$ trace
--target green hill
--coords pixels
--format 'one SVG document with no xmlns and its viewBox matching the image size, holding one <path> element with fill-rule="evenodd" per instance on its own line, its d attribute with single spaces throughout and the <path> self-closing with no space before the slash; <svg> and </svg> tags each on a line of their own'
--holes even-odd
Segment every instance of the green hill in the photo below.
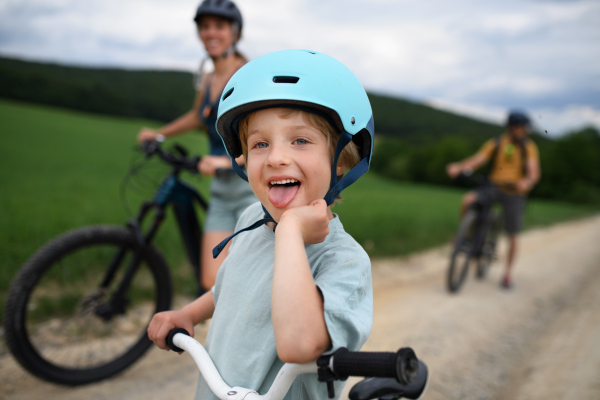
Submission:
<svg viewBox="0 0 600 400">
<path fill-rule="evenodd" d="M 24 101 L 102 114 L 145 119 L 164 122 L 172 120 L 190 109 L 194 95 L 191 73 L 178 71 L 127 70 L 104 68 L 87 68 L 30 62 L 0 57 L 0 98 Z M 406 100 L 375 94 L 369 94 L 373 109 L 378 136 L 374 152 L 372 170 L 386 177 L 399 180 L 447 185 L 453 184 L 445 174 L 445 165 L 473 154 L 486 139 L 499 135 L 504 130 L 501 126 L 479 121 Z M 533 196 L 589 203 L 600 203 L 600 167 L 600 136 L 597 130 L 590 128 L 579 133 L 551 141 L 543 135 L 531 135 L 539 147 L 542 167 L 542 180 L 532 193 Z"/>
<path fill-rule="evenodd" d="M 110 115 L 136 117 L 162 121 L 168 121 L 180 115 L 191 107 L 194 95 L 192 84 L 192 73 L 177 71 L 137 71 L 103 68 L 87 68 L 38 63 L 5 58 L 0 58 L 0 97 Z"/>
<path fill-rule="evenodd" d="M 192 73 L 187 72 L 171 71 L 128 70 L 104 68 L 87 68 L 40 63 L 4 58 L 0 58 L 0 97 L 111 115 L 135 117 L 168 122 L 189 110 L 193 101 Z M 446 136 L 460 137 L 469 140 L 492 136 L 502 131 L 500 126 L 449 113 L 421 104 L 397 98 L 369 93 L 374 113 L 377 132 L 384 135 L 397 137 L 419 143 Z"/>
<path fill-rule="evenodd" d="M 500 134 L 503 130 L 502 126 L 476 120 L 466 117 L 443 111 L 421 104 L 397 98 L 372 94 L 368 94 L 373 109 L 377 133 L 385 135 L 400 138 L 410 142 L 419 144 L 449 136 L 462 138 L 468 140 L 475 140 L 480 141 L 485 138 Z"/>
</svg>

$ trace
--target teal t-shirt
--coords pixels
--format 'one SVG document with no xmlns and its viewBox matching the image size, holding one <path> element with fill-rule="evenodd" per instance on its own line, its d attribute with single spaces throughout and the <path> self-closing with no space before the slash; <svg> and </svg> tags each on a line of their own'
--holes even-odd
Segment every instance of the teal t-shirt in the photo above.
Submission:
<svg viewBox="0 0 600 400">
<path fill-rule="evenodd" d="M 274 250 L 275 236 L 273 230 L 264 225 L 254 230 L 242 233 L 234 238 L 227 257 L 219 269 L 214 290 L 215 310 L 205 344 L 207 350 L 225 382 L 230 386 L 238 386 L 253 389 L 262 395 L 267 392 L 283 364 L 277 355 L 271 315 L 271 294 L 274 263 Z M 308 259 L 313 277 L 324 298 L 324 314 L 327 328 L 333 344 L 328 353 L 345 346 L 352 351 L 358 351 L 366 341 L 372 329 L 373 301 L 370 259 L 363 249 L 344 229 L 339 219 L 336 215 L 329 223 L 330 231 L 324 242 L 305 246 Z M 318 381 L 316 374 L 305 374 L 297 377 L 285 399 L 327 399 L 326 384 Z M 259 202 L 248 207 L 237 222 L 236 231 L 250 225 L 264 216 Z M 195 400 L 217 399 L 200 374 Z M 336 396 L 339 397 L 345 382 L 335 382 Z"/>
</svg>

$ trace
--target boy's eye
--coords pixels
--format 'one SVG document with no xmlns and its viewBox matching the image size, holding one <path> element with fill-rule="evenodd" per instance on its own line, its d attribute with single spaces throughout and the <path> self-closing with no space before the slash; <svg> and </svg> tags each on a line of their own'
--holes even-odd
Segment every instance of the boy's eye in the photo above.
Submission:
<svg viewBox="0 0 600 400">
<path fill-rule="evenodd" d="M 306 144 L 309 142 L 305 139 L 303 139 L 299 138 L 294 141 L 294 143 L 302 145 Z"/>
<path fill-rule="evenodd" d="M 255 145 L 256 148 L 267 148 L 268 146 L 268 144 L 264 142 L 260 142 Z"/>
</svg>

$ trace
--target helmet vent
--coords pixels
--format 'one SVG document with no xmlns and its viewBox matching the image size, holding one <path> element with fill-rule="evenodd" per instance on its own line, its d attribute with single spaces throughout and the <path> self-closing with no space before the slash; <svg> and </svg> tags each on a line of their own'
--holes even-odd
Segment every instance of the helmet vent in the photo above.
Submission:
<svg viewBox="0 0 600 400">
<path fill-rule="evenodd" d="M 298 82 L 300 78 L 296 77 L 286 76 L 276 76 L 274 77 L 273 78 L 273 82 L 276 83 L 289 83 L 294 84 Z"/>
<path fill-rule="evenodd" d="M 223 95 L 222 100 L 224 101 L 226 99 L 233 93 L 234 89 L 235 88 L 232 88 L 229 90 Z"/>
</svg>

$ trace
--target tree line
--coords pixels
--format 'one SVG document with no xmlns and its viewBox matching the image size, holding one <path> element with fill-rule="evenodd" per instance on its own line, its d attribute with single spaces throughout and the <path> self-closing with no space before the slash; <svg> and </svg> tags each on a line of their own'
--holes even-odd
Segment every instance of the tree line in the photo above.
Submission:
<svg viewBox="0 0 600 400">
<path fill-rule="evenodd" d="M 542 174 L 541 179 L 532 192 L 531 196 L 581 203 L 600 204 L 600 132 L 593 128 L 587 128 L 580 131 L 570 133 L 552 141 L 539 134 L 534 133 L 529 136 L 539 147 Z M 376 141 L 371 170 L 392 179 L 443 185 L 455 185 L 468 186 L 467 183 L 454 182 L 446 174 L 445 167 L 448 163 L 461 160 L 475 153 L 485 140 L 471 140 L 448 136 L 428 143 L 416 144 L 408 140 L 391 136 L 378 136 Z M 486 173 L 486 168 L 482 167 L 482 172 Z"/>
</svg>

